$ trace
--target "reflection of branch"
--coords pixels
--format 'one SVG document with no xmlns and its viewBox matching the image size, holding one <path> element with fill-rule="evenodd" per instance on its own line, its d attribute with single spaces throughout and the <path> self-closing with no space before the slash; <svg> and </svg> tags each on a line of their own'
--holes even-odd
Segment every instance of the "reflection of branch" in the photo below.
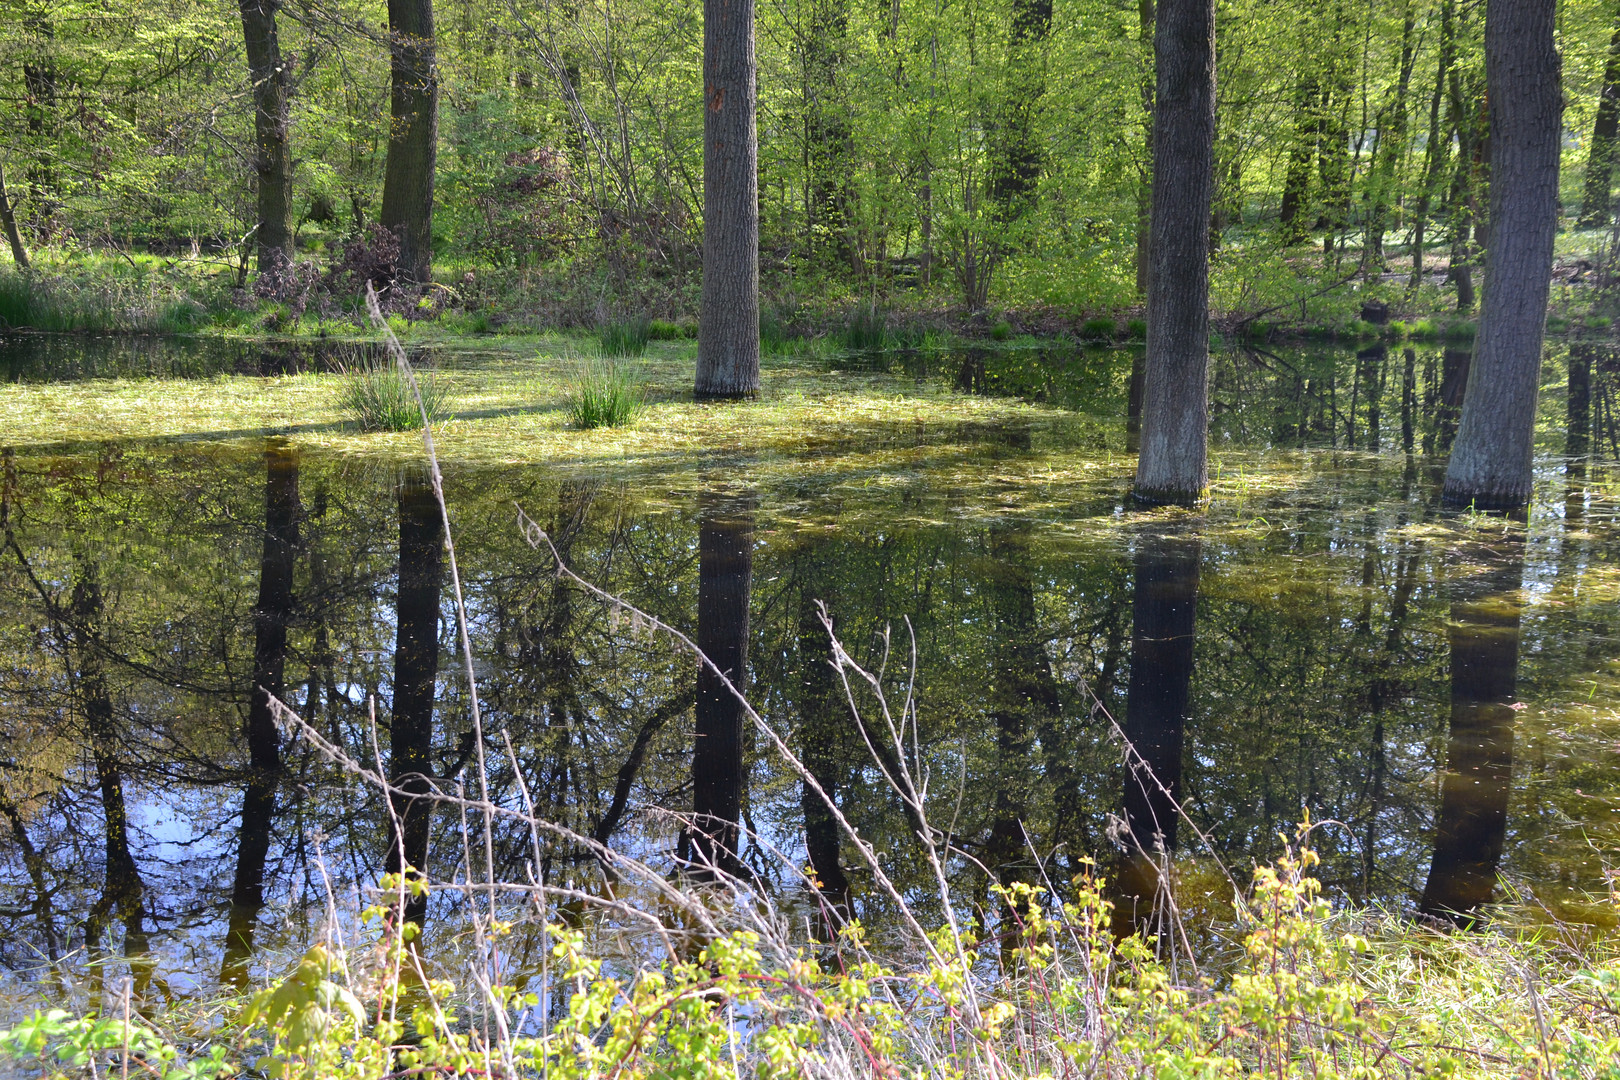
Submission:
<svg viewBox="0 0 1620 1080">
<path fill-rule="evenodd" d="M 599 843 L 606 843 L 616 828 L 627 804 L 631 786 L 644 761 L 650 741 L 666 723 L 693 706 L 695 699 L 695 691 L 679 695 L 664 704 L 644 722 L 638 733 L 629 755 L 618 773 L 612 803 L 591 835 Z"/>
</svg>

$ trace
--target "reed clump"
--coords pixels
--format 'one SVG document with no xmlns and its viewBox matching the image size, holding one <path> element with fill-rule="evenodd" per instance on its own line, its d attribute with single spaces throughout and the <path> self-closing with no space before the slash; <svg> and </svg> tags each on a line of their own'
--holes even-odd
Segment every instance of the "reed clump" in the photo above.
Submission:
<svg viewBox="0 0 1620 1080">
<path fill-rule="evenodd" d="M 567 403 L 568 415 L 574 426 L 582 430 L 627 426 L 637 419 L 645 405 L 645 387 L 625 370 L 612 363 L 584 365 L 572 380 Z"/>
<path fill-rule="evenodd" d="M 436 424 L 449 415 L 450 395 L 448 386 L 430 369 L 415 369 L 415 380 L 421 396 L 419 403 L 405 375 L 386 354 L 370 354 L 356 350 L 335 363 L 339 380 L 335 398 L 335 406 L 365 432 L 400 432 L 421 429 L 424 410 L 429 422 Z"/>
<path fill-rule="evenodd" d="M 604 321 L 598 328 L 599 353 L 604 357 L 631 358 L 642 356 L 645 352 L 652 335 L 652 321 L 644 317 L 628 317 Z"/>
</svg>

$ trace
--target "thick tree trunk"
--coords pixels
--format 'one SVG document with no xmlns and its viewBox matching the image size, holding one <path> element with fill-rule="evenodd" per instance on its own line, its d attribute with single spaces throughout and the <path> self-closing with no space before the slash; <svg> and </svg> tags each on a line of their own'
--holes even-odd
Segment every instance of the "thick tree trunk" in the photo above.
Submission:
<svg viewBox="0 0 1620 1080">
<path fill-rule="evenodd" d="M 432 0 L 388 0 L 391 61 L 391 125 L 379 222 L 397 235 L 400 245 L 398 275 L 407 284 L 423 285 L 431 281 L 433 208 L 437 143 L 438 76 Z"/>
<path fill-rule="evenodd" d="M 1145 66 L 1139 89 L 1143 105 L 1146 142 L 1146 160 L 1138 184 L 1136 196 L 1135 273 L 1135 290 L 1138 298 L 1146 299 L 1150 272 L 1150 256 L 1153 161 L 1155 73 L 1152 65 L 1154 28 L 1156 20 L 1155 0 L 1138 0 L 1138 39 L 1145 58 L 1150 62 Z"/>
<path fill-rule="evenodd" d="M 1447 504 L 1514 511 L 1528 504 L 1531 486 L 1531 459 L 1542 344 L 1556 224 L 1562 104 L 1559 59 L 1554 42 L 1554 0 L 1488 0 L 1486 34 L 1486 56 L 1492 131 L 1491 234 L 1482 318 L 1457 439 L 1449 463 L 1443 495 Z"/>
<path fill-rule="evenodd" d="M 254 168 L 257 180 L 258 229 L 256 234 L 258 271 L 262 274 L 276 273 L 291 265 L 293 250 L 292 197 L 292 163 L 289 124 L 289 73 L 280 53 L 276 21 L 280 0 L 240 0 L 240 9 L 251 81 L 255 118 L 255 147 Z"/>
<path fill-rule="evenodd" d="M 1130 850 L 1126 851 L 1117 875 L 1119 894 L 1116 922 L 1122 930 L 1146 929 L 1162 886 L 1158 861 L 1176 850 L 1184 733 L 1189 703 L 1201 551 L 1200 539 L 1195 533 L 1187 536 L 1142 535 L 1135 559 L 1129 693 L 1123 730 L 1128 745 L 1123 806 Z"/>
<path fill-rule="evenodd" d="M 1612 36 L 1596 113 L 1586 169 L 1582 206 L 1579 222 L 1584 228 L 1606 225 L 1610 219 L 1612 180 L 1616 143 L 1620 136 L 1620 24 Z"/>
<path fill-rule="evenodd" d="M 1307 235 L 1306 213 L 1308 202 L 1311 167 L 1317 153 L 1320 134 L 1320 118 L 1318 114 L 1318 90 L 1314 76 L 1305 76 L 1301 81 L 1296 95 L 1295 112 L 1296 117 L 1293 144 L 1290 150 L 1279 214 L 1283 243 L 1293 244 L 1304 240 Z"/>
<path fill-rule="evenodd" d="M 753 0 L 704 0 L 704 258 L 695 392 L 699 398 L 733 398 L 753 395 L 759 391 L 759 241 L 756 115 L 755 8 Z"/>
<path fill-rule="evenodd" d="M 407 794 L 394 796 L 386 868 L 389 873 L 400 873 L 408 867 L 419 874 L 425 870 L 428 861 L 432 805 L 425 797 L 433 771 L 432 762 L 434 705 L 439 656 L 439 630 L 444 538 L 443 520 L 430 480 L 424 472 L 413 471 L 402 478 L 398 493 L 399 529 L 399 558 L 389 772 L 391 782 Z M 421 926 L 426 916 L 427 896 L 408 896 L 403 917 Z"/>
<path fill-rule="evenodd" d="M 254 610 L 255 651 L 248 715 L 244 732 L 249 756 L 247 781 L 245 785 L 222 979 L 239 984 L 245 983 L 247 961 L 253 949 L 254 923 L 264 905 L 263 890 L 277 790 L 282 772 L 279 736 L 270 700 L 283 698 L 288 629 L 293 609 L 293 572 L 299 540 L 298 462 L 294 452 L 274 440 L 266 446 L 265 524 L 258 598 Z"/>
<path fill-rule="evenodd" d="M 1471 927 L 1481 906 L 1490 901 L 1504 841 L 1512 771 L 1520 617 L 1515 594 L 1522 584 L 1523 542 L 1516 541 L 1493 571 L 1468 587 L 1472 595 L 1453 604 L 1449 633 L 1451 677 L 1450 735 L 1430 872 L 1418 907 L 1423 914 Z"/>
<path fill-rule="evenodd" d="M 1049 35 L 1052 17 L 1052 0 L 1013 0 L 1008 52 L 1007 83 L 997 119 L 997 136 L 990 165 L 989 188 L 999 216 L 1006 223 L 1021 218 L 1032 208 L 1044 159 L 1037 129 L 1037 110 L 1045 88 L 1043 46 Z"/>
<path fill-rule="evenodd" d="M 10 198 L 6 185 L 2 166 L 0 166 L 0 223 L 4 228 L 15 266 L 22 271 L 30 268 L 30 261 L 15 216 L 15 205 Z"/>
<path fill-rule="evenodd" d="M 1213 184 L 1213 142 L 1215 123 L 1214 5 L 1211 0 L 1170 0 L 1160 5 L 1155 31 L 1156 83 L 1151 261 L 1141 447 L 1134 493 L 1142 501 L 1186 503 L 1200 499 L 1206 483 L 1208 328 L 1208 236 Z"/>
<path fill-rule="evenodd" d="M 699 548 L 698 647 L 740 692 L 746 689 L 754 517 L 751 499 L 704 495 L 700 513 Z M 744 709 L 734 692 L 704 664 L 698 670 L 695 715 L 695 741 L 692 764 L 694 826 L 685 841 L 693 861 L 700 867 L 736 868 L 744 772 Z"/>
</svg>

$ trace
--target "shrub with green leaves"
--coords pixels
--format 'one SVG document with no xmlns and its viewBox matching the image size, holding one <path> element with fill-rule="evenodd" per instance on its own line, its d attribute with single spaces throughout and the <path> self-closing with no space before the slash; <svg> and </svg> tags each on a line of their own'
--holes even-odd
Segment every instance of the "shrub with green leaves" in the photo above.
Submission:
<svg viewBox="0 0 1620 1080">
<path fill-rule="evenodd" d="M 645 388 L 627 373 L 614 364 L 584 366 L 573 379 L 568 401 L 568 414 L 574 426 L 586 430 L 602 427 L 624 426 L 634 422 L 644 407 Z"/>
<path fill-rule="evenodd" d="M 1087 319 L 1080 329 L 1080 337 L 1084 340 L 1090 342 L 1112 342 L 1117 334 L 1117 327 L 1115 321 L 1111 318 L 1099 318 Z"/>
<path fill-rule="evenodd" d="M 424 408 L 431 423 L 437 423 L 447 416 L 450 398 L 447 386 L 430 370 L 417 370 L 414 374 L 421 400 L 420 405 L 406 377 L 387 356 L 353 354 L 337 364 L 339 380 L 336 396 L 336 406 L 363 430 L 375 432 L 397 432 L 421 429 Z"/>
</svg>

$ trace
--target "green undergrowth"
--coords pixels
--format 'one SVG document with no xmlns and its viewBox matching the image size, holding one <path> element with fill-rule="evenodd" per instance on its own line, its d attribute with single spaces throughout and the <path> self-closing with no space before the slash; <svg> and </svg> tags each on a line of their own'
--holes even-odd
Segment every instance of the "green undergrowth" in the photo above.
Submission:
<svg viewBox="0 0 1620 1080">
<path fill-rule="evenodd" d="M 312 945 L 297 964 L 249 997 L 167 1010 L 38 1011 L 0 1034 L 0 1054 L 47 1077 L 135 1075 L 184 1078 L 257 1075 L 283 1080 L 425 1076 L 545 1077 L 549 1080 L 829 1077 L 955 1078 L 1154 1077 L 1393 1077 L 1611 1078 L 1620 1073 L 1620 952 L 1612 938 L 1579 937 L 1553 927 L 1438 933 L 1389 916 L 1331 910 L 1311 873 L 1317 859 L 1304 827 L 1275 864 L 1259 868 L 1234 909 L 1232 959 L 1216 970 L 1163 960 L 1168 943 L 1120 931 L 1103 877 L 1082 874 L 1066 903 L 1024 883 L 998 890 L 1007 929 L 1000 941 L 979 941 L 956 925 L 937 929 L 906 959 L 887 955 L 853 922 L 818 944 L 766 924 L 715 928 L 636 955 L 602 953 L 584 930 L 554 922 L 532 925 L 489 918 L 473 934 L 510 949 L 532 933 L 551 960 L 544 974 L 482 990 L 416 951 L 414 927 L 389 918 L 404 890 L 430 887 L 388 878 L 362 918 L 368 933 L 345 949 L 330 940 Z"/>
<path fill-rule="evenodd" d="M 611 363 L 586 367 L 575 376 L 568 396 L 567 411 L 575 427 L 584 430 L 606 427 L 619 427 L 633 423 L 644 407 L 645 392 L 642 386 L 622 368 Z"/>
<path fill-rule="evenodd" d="M 420 430 L 424 411 L 430 423 L 438 423 L 448 415 L 450 398 L 446 385 L 433 371 L 424 368 L 414 372 L 415 391 L 408 379 L 388 357 L 353 357 L 340 365 L 335 399 L 337 408 L 365 432 L 400 432 Z"/>
</svg>

